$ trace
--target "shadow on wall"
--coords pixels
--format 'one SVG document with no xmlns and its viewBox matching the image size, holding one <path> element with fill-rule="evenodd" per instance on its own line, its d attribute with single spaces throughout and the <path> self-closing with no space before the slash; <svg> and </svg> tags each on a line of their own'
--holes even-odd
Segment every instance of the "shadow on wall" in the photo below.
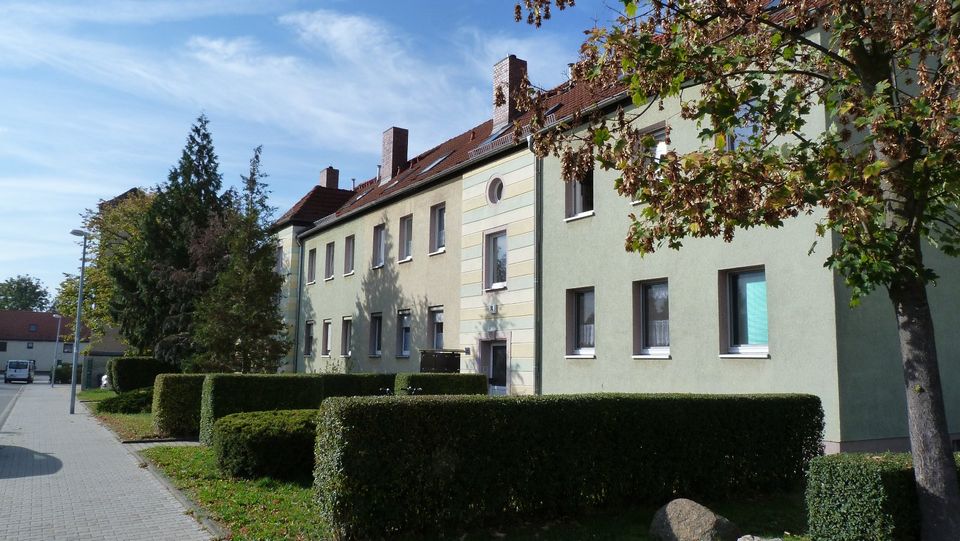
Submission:
<svg viewBox="0 0 960 541">
<path fill-rule="evenodd" d="M 0 446 L 0 479 L 9 479 L 48 475 L 58 472 L 62 467 L 62 462 L 57 458 L 51 455 L 16 446 Z"/>
<path fill-rule="evenodd" d="M 482 293 L 483 303 L 482 318 L 475 323 L 475 342 L 471 346 L 473 354 L 465 358 L 463 363 L 464 371 L 489 374 L 489 368 L 482 358 L 481 340 L 492 339 L 496 333 L 507 333 L 515 326 L 511 321 L 503 317 L 501 313 L 503 307 L 500 300 L 501 289 Z M 495 307 L 495 311 L 490 309 L 491 305 Z"/>
</svg>

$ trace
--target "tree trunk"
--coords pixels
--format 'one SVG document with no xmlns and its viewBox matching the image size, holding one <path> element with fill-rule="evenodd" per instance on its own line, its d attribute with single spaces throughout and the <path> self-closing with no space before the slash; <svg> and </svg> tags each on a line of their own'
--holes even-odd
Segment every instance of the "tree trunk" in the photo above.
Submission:
<svg viewBox="0 0 960 541">
<path fill-rule="evenodd" d="M 960 540 L 960 489 L 950 442 L 941 385 L 932 319 L 924 280 L 914 277 L 906 277 L 891 284 L 888 290 L 896 312 L 905 386 L 910 439 L 921 518 L 921 536 L 924 541 Z"/>
</svg>

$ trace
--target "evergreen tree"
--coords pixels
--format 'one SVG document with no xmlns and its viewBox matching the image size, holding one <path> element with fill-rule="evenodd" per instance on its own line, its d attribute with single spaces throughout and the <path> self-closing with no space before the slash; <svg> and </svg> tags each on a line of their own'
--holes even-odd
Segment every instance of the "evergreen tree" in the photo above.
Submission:
<svg viewBox="0 0 960 541">
<path fill-rule="evenodd" d="M 197 308 L 195 340 L 201 351 L 197 356 L 197 368 L 204 371 L 274 372 L 290 346 L 278 304 L 283 278 L 276 271 L 276 245 L 269 228 L 273 208 L 268 206 L 266 186 L 261 180 L 267 176 L 260 171 L 261 146 L 254 150 L 248 176 L 244 177 L 243 191 L 236 199 L 235 206 L 222 222 L 223 226 L 208 228 L 212 235 L 197 239 L 192 250 L 199 268 L 210 262 L 222 243 L 226 245 L 227 260 L 224 267 L 217 275 L 213 287 L 204 295 Z"/>
<path fill-rule="evenodd" d="M 191 333 L 197 301 L 213 286 L 218 269 L 216 265 L 197 266 L 197 260 L 190 252 L 195 239 L 204 237 L 211 224 L 221 221 L 230 205 L 230 194 L 220 194 L 222 180 L 206 116 L 201 115 L 192 127 L 178 164 L 170 172 L 166 183 L 157 187 L 153 203 L 144 215 L 140 224 L 140 234 L 131 250 L 131 260 L 128 265 L 111 267 L 110 272 L 117 284 L 117 293 L 111 306 L 114 319 L 120 324 L 122 336 L 133 346 L 143 351 L 153 350 L 155 357 L 179 364 L 196 353 Z"/>
</svg>

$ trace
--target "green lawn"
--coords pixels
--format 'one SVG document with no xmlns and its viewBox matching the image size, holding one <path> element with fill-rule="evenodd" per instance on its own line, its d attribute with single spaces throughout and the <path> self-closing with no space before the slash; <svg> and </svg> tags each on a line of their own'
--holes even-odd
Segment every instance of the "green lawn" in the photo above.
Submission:
<svg viewBox="0 0 960 541">
<path fill-rule="evenodd" d="M 77 400 L 85 402 L 97 402 L 112 397 L 117 396 L 117 393 L 112 390 L 104 389 L 88 389 L 77 392 Z"/>
<path fill-rule="evenodd" d="M 126 414 L 112 413 L 95 413 L 96 417 L 100 419 L 106 425 L 122 440 L 155 439 L 159 437 L 154 432 L 151 413 Z"/>
<path fill-rule="evenodd" d="M 212 451 L 205 447 L 157 447 L 143 451 L 174 483 L 216 520 L 231 530 L 235 540 L 287 538 L 305 540 L 326 539 L 328 534 L 324 525 L 318 522 L 318 512 L 312 499 L 312 489 L 309 483 L 291 483 L 265 479 L 250 481 L 229 479 L 218 473 Z M 515 525 L 502 529 L 488 528 L 452 537 L 461 541 L 477 541 L 493 539 L 530 540 L 645 540 L 655 507 L 640 507 L 595 514 L 575 519 Z M 719 503 L 708 506 L 738 524 L 746 533 L 795 541 L 807 540 L 795 535 L 806 531 L 802 493 L 797 493 Z"/>
</svg>

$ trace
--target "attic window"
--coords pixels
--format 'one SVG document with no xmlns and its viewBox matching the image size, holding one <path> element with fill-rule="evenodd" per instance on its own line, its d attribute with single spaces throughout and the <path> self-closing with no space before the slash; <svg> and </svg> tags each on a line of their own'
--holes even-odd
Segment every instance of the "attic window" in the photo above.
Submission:
<svg viewBox="0 0 960 541">
<path fill-rule="evenodd" d="M 552 106 L 544 112 L 544 116 L 548 116 L 554 113 L 559 110 L 562 106 L 563 104 L 558 102 Z"/>
<path fill-rule="evenodd" d="M 494 132 L 480 144 L 481 146 L 497 139 L 503 135 L 510 130 L 513 126 L 512 124 L 508 124 L 498 131 Z"/>
<path fill-rule="evenodd" d="M 451 151 L 437 159 L 421 170 L 422 174 L 427 172 L 439 164 L 451 155 L 454 151 Z"/>
<path fill-rule="evenodd" d="M 28 331 L 31 332 L 37 332 L 38 328 L 36 324 L 29 324 L 28 327 Z"/>
</svg>

